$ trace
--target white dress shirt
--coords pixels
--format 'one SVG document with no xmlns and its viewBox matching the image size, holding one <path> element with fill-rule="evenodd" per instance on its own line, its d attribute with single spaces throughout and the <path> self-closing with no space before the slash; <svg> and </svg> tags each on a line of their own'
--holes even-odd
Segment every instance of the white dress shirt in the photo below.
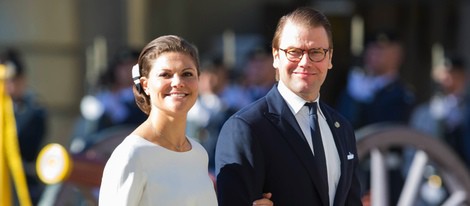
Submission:
<svg viewBox="0 0 470 206">
<path fill-rule="evenodd" d="M 317 116 L 320 117 L 318 121 L 322 138 L 323 145 L 325 153 L 325 158 L 327 166 L 328 182 L 330 205 L 333 205 L 335 195 L 337 186 L 341 175 L 340 164 L 341 164 L 338 153 L 333 136 L 330 129 L 325 117 L 321 110 L 318 97 L 315 101 L 318 105 Z M 291 111 L 294 115 L 308 143 L 313 154 L 315 153 L 313 146 L 310 129 L 309 122 L 309 108 L 305 104 L 307 101 L 303 99 L 294 93 L 283 84 L 282 81 L 279 81 L 278 90 L 283 98 L 286 102 Z"/>
</svg>

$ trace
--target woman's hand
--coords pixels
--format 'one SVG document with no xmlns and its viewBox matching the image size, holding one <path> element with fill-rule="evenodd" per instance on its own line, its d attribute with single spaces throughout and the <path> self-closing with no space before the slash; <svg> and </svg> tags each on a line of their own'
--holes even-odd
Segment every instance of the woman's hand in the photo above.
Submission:
<svg viewBox="0 0 470 206">
<path fill-rule="evenodd" d="M 255 201 L 253 202 L 253 206 L 272 206 L 275 204 L 269 199 L 272 197 L 272 193 L 264 193 L 263 196 L 263 198 Z"/>
</svg>

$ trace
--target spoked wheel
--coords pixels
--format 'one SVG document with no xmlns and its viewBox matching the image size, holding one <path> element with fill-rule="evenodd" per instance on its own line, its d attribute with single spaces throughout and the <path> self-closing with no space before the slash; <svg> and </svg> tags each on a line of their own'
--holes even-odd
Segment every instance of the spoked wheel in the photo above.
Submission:
<svg viewBox="0 0 470 206">
<path fill-rule="evenodd" d="M 462 161 L 457 156 L 452 149 L 442 142 L 432 137 L 405 126 L 385 125 L 373 125 L 357 131 L 357 145 L 361 171 L 363 175 L 361 179 L 365 190 L 371 192 L 364 199 L 365 204 L 385 206 L 393 204 L 406 206 L 410 205 L 470 205 L 470 178 L 468 169 Z"/>
</svg>

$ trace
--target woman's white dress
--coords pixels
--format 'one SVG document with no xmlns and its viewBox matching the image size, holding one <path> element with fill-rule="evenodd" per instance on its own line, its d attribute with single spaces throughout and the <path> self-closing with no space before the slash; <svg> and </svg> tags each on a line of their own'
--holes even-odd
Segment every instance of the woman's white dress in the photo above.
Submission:
<svg viewBox="0 0 470 206">
<path fill-rule="evenodd" d="M 199 143 L 192 139 L 188 138 L 192 146 L 192 150 L 185 152 L 175 152 L 148 141 L 141 137 L 134 135 L 130 135 L 114 150 L 104 169 L 99 196 L 99 205 L 103 206 L 110 205 L 124 205 L 129 206 L 134 205 L 145 206 L 149 205 L 174 206 L 217 206 L 217 201 L 213 183 L 208 172 L 208 156 L 206 151 Z"/>
</svg>

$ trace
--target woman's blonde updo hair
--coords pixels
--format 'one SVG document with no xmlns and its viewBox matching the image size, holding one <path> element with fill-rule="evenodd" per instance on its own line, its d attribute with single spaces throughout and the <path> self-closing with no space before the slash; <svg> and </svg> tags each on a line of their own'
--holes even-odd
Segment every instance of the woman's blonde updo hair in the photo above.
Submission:
<svg viewBox="0 0 470 206">
<path fill-rule="evenodd" d="M 172 35 L 168 35 L 164 36 L 161 36 L 153 40 L 145 46 L 141 52 L 138 60 L 139 72 L 141 77 L 148 77 L 151 69 L 153 65 L 154 60 L 158 58 L 161 54 L 169 52 L 177 52 L 186 54 L 190 56 L 195 63 L 198 74 L 198 76 L 200 72 L 199 67 L 199 62 L 198 51 L 196 47 L 192 44 L 188 42 L 184 39 L 178 36 Z M 138 91 L 135 85 L 133 91 L 136 103 L 141 110 L 148 115 L 151 109 L 150 96 L 146 95 L 142 90 Z"/>
</svg>

